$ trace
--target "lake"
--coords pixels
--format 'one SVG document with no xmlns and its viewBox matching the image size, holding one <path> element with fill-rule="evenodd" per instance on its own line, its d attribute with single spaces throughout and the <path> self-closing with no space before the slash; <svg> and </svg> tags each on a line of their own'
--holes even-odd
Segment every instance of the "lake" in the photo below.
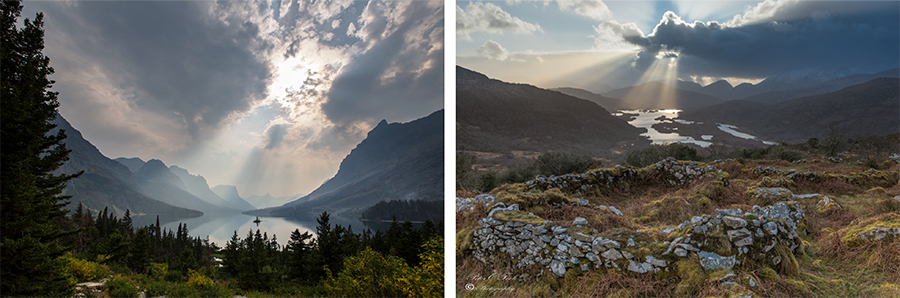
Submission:
<svg viewBox="0 0 900 298">
<path fill-rule="evenodd" d="M 611 115 L 619 117 L 626 116 L 630 116 L 628 123 L 635 127 L 648 129 L 640 135 L 649 138 L 652 144 L 685 143 L 695 144 L 701 147 L 706 148 L 712 144 L 713 135 L 701 135 L 701 140 L 697 140 L 690 136 L 683 136 L 675 132 L 667 133 L 663 133 L 652 127 L 654 124 L 663 123 L 675 123 L 691 125 L 703 125 L 703 123 L 684 120 L 680 119 L 675 119 L 683 110 L 673 109 L 662 109 L 658 110 L 619 110 Z M 732 125 L 720 123 L 715 123 L 718 130 L 736 138 L 759 141 L 766 145 L 775 145 L 776 143 L 760 139 L 752 135 L 738 131 L 738 127 Z"/>
<path fill-rule="evenodd" d="M 709 141 L 697 140 L 690 136 L 682 136 L 677 133 L 662 133 L 651 126 L 664 121 L 672 121 L 684 124 L 695 124 L 691 121 L 679 120 L 671 120 L 678 117 L 681 110 L 673 109 L 666 109 L 664 110 L 620 110 L 612 115 L 618 116 L 623 115 L 633 116 L 628 123 L 635 127 L 648 129 L 640 135 L 650 139 L 652 144 L 666 144 L 675 142 L 682 143 L 692 143 L 704 148 L 713 144 Z M 658 119 L 665 116 L 666 120 Z"/>
<path fill-rule="evenodd" d="M 246 238 L 248 231 L 260 230 L 267 233 L 270 240 L 273 235 L 277 235 L 277 241 L 280 245 L 284 245 L 289 241 L 291 232 L 298 228 L 301 233 L 305 231 L 315 234 L 317 223 L 315 219 L 307 220 L 273 217 L 260 217 L 261 221 L 258 225 L 252 221 L 257 217 L 243 214 L 232 214 L 228 215 L 205 215 L 200 217 L 183 219 L 170 219 L 160 218 L 161 228 L 176 231 L 179 223 L 186 223 L 191 236 L 204 238 L 208 237 L 209 241 L 214 243 L 223 248 L 236 230 L 239 238 Z M 368 225 L 356 219 L 347 219 L 331 214 L 330 219 L 331 226 L 340 225 L 346 227 L 351 226 L 355 233 L 361 233 L 367 228 L 372 230 L 388 228 L 389 224 L 376 223 Z M 132 225 L 139 227 L 155 224 L 156 216 L 134 216 Z"/>
</svg>

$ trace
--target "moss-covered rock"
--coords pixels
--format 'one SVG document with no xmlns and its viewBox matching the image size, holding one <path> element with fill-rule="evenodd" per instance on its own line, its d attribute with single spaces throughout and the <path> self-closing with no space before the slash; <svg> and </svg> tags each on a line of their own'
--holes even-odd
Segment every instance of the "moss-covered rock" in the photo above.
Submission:
<svg viewBox="0 0 900 298">
<path fill-rule="evenodd" d="M 841 231 L 844 235 L 841 239 L 843 244 L 851 248 L 877 241 L 893 241 L 900 238 L 900 212 L 891 212 L 853 223 Z"/>
</svg>

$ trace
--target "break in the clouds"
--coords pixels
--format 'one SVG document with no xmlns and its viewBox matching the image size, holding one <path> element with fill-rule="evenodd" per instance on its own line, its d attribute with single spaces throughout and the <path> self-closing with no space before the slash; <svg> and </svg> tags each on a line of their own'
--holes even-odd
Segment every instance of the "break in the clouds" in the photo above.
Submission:
<svg viewBox="0 0 900 298">
<path fill-rule="evenodd" d="M 469 38 L 470 33 L 483 31 L 493 33 L 511 32 L 516 33 L 530 33 L 541 30 L 540 25 L 530 23 L 513 16 L 495 4 L 477 2 L 468 4 L 464 9 L 459 6 L 456 7 L 456 26 L 457 34 L 465 38 Z"/>
<path fill-rule="evenodd" d="M 236 184 L 242 194 L 288 195 L 310 191 L 335 173 L 341 160 L 382 118 L 392 122 L 404 122 L 423 117 L 443 107 L 443 3 L 438 1 L 152 1 L 118 2 L 98 1 L 26 2 L 23 16 L 31 18 L 38 11 L 45 13 L 46 54 L 50 57 L 61 105 L 60 112 L 108 157 L 158 158 L 206 177 L 213 184 Z M 243 169 L 253 169 L 254 179 L 246 179 Z"/>
<path fill-rule="evenodd" d="M 622 24 L 612 21 L 601 24 L 597 31 L 609 30 L 630 44 L 640 47 L 633 65 L 640 70 L 645 70 L 664 53 L 678 53 L 679 74 L 727 77 L 765 77 L 777 73 L 826 65 L 832 67 L 857 68 L 867 71 L 879 71 L 898 65 L 898 30 L 900 3 L 892 1 L 866 2 L 806 1 L 766 1 L 748 9 L 745 13 L 725 22 L 707 21 L 686 22 L 674 12 L 666 12 L 659 23 L 651 33 L 645 35 L 633 24 Z"/>
</svg>

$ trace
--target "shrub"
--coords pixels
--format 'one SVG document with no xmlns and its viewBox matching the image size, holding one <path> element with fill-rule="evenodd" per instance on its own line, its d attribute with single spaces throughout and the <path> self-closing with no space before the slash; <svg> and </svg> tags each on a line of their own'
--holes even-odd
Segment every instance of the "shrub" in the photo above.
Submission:
<svg viewBox="0 0 900 298">
<path fill-rule="evenodd" d="M 95 281 L 107 276 L 112 273 L 108 266 L 95 262 L 79 259 L 69 254 L 68 254 L 63 257 L 67 262 L 66 270 L 79 282 L 90 281 Z"/>
<path fill-rule="evenodd" d="M 494 172 L 488 172 L 478 175 L 478 186 L 477 190 L 483 192 L 487 192 L 499 186 L 499 182 L 497 176 Z"/>
<path fill-rule="evenodd" d="M 599 166 L 600 162 L 588 155 L 578 155 L 554 152 L 547 152 L 540 155 L 535 161 L 536 168 L 537 168 L 541 175 L 562 175 L 572 173 L 580 173 Z"/>
<path fill-rule="evenodd" d="M 385 256 L 367 247 L 355 256 L 345 258 L 343 269 L 335 276 L 329 276 L 325 283 L 330 296 L 341 297 L 403 297 L 403 286 L 399 278 L 412 274 L 412 270 L 402 259 L 391 255 Z"/>
<path fill-rule="evenodd" d="M 106 287 L 111 297 L 138 297 L 139 291 L 132 283 L 132 281 L 120 275 L 117 275 L 112 278 L 106 283 Z"/>
<path fill-rule="evenodd" d="M 672 157 L 678 160 L 690 160 L 697 161 L 702 160 L 702 157 L 698 154 L 696 150 L 686 145 L 677 143 L 672 143 L 665 145 L 652 145 L 648 148 L 631 151 L 626 156 L 626 162 L 631 165 L 637 167 L 644 167 L 655 163 L 668 157 Z"/>
</svg>

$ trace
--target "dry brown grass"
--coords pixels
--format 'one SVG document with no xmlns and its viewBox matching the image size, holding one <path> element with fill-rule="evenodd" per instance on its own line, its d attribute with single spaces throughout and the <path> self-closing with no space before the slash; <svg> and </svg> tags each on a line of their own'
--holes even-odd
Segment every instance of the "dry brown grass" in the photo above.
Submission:
<svg viewBox="0 0 900 298">
<path fill-rule="evenodd" d="M 671 291 L 666 288 L 664 282 L 656 279 L 652 275 L 631 276 L 611 270 L 600 270 L 586 273 L 579 277 L 568 282 L 564 282 L 567 286 L 560 290 L 560 296 L 569 297 L 668 297 L 672 295 Z"/>
</svg>

